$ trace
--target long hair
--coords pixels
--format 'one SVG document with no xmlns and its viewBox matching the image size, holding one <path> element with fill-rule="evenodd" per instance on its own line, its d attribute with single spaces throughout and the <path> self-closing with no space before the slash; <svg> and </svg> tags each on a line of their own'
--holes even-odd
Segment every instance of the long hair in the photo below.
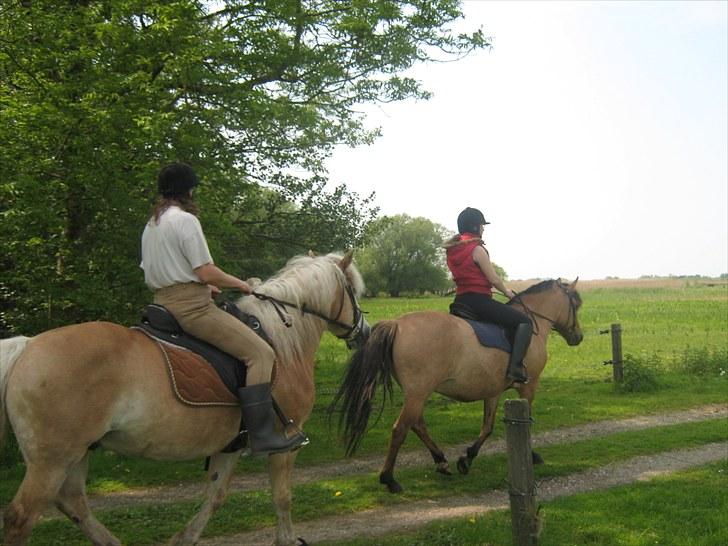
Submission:
<svg viewBox="0 0 728 546">
<path fill-rule="evenodd" d="M 375 325 L 365 345 L 356 351 L 350 360 L 341 386 L 329 407 L 329 417 L 341 408 L 339 419 L 339 430 L 346 446 L 346 455 L 350 456 L 354 454 L 368 428 L 368 424 L 373 407 L 372 402 L 380 385 L 384 388 L 377 421 L 381 415 L 388 400 L 392 400 L 394 363 L 392 351 L 397 330 L 397 321 L 385 320 Z"/>
<path fill-rule="evenodd" d="M 22 336 L 0 340 L 0 448 L 2 448 L 7 424 L 7 413 L 5 405 L 7 386 L 7 382 L 10 375 L 10 371 L 21 354 L 25 349 L 30 338 Z"/>
<path fill-rule="evenodd" d="M 344 291 L 347 284 L 351 286 L 358 297 L 364 292 L 364 284 L 360 274 L 353 263 L 343 272 L 338 265 L 342 258 L 339 254 L 332 253 L 325 256 L 297 256 L 290 259 L 284 268 L 275 275 L 255 288 L 256 292 L 294 303 L 299 309 L 304 306 L 324 312 L 331 307 L 336 297 Z M 320 337 L 322 328 L 320 319 L 311 315 L 301 313 L 294 308 L 286 308 L 285 312 L 294 319 L 290 328 L 284 325 L 275 307 L 269 302 L 259 300 L 251 296 L 243 296 L 235 302 L 243 311 L 253 314 L 259 319 L 274 342 L 276 351 L 280 358 L 279 364 L 288 365 L 305 360 L 305 344 Z"/>
<path fill-rule="evenodd" d="M 151 216 L 155 224 L 158 224 L 161 216 L 170 206 L 177 205 L 183 210 L 198 217 L 199 212 L 199 208 L 193 197 L 187 193 L 187 195 L 174 197 L 166 197 L 162 195 L 158 195 L 153 205 Z"/>
</svg>

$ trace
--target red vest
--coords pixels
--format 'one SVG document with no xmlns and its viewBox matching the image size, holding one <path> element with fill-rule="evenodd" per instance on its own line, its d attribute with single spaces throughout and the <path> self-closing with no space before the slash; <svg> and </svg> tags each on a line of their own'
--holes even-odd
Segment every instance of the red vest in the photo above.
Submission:
<svg viewBox="0 0 728 546">
<path fill-rule="evenodd" d="M 480 268 L 474 261 L 472 256 L 473 252 L 477 246 L 482 245 L 482 240 L 478 237 L 472 234 L 462 234 L 456 242 L 446 250 L 447 264 L 451 272 L 456 285 L 456 294 L 458 295 L 469 292 L 479 293 L 492 296 L 492 285 Z"/>
</svg>

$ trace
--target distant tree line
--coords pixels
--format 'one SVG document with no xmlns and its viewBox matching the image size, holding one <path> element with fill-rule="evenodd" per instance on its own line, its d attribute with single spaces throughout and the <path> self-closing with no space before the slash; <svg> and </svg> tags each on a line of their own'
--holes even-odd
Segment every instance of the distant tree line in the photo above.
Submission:
<svg viewBox="0 0 728 546">
<path fill-rule="evenodd" d="M 291 0 L 201 2 L 193 0 L 135 2 L 131 0 L 90 0 L 66 2 L 4 2 L 0 13 L 0 335 L 33 334 L 55 326 L 102 318 L 130 324 L 149 297 L 139 269 L 139 240 L 155 191 L 154 175 L 162 165 L 175 159 L 189 162 L 203 179 L 198 194 L 211 251 L 220 265 L 240 276 L 269 276 L 291 256 L 312 248 L 321 252 L 361 245 L 377 211 L 371 196 L 361 197 L 342 185 L 329 188 L 323 163 L 337 144 L 359 145 L 371 142 L 379 133 L 365 128 L 356 104 L 430 97 L 418 82 L 401 74 L 418 61 L 453 59 L 488 44 L 481 32 L 452 34 L 447 25 L 462 16 L 459 0 Z"/>
<path fill-rule="evenodd" d="M 367 238 L 368 242 L 358 254 L 358 262 L 367 287 L 368 295 L 375 296 L 383 293 L 393 297 L 408 295 L 430 293 L 440 294 L 455 290 L 447 267 L 443 242 L 453 234 L 444 227 L 421 217 L 413 218 L 405 214 L 379 218 L 368 226 Z M 507 279 L 507 274 L 499 265 L 494 265 L 502 279 Z"/>
</svg>

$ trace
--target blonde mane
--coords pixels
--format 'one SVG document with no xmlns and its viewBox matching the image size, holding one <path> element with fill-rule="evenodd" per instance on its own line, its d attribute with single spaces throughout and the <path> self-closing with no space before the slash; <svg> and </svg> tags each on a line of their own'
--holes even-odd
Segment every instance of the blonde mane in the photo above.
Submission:
<svg viewBox="0 0 728 546">
<path fill-rule="evenodd" d="M 255 292 L 294 304 L 300 309 L 305 304 L 307 308 L 315 310 L 327 316 L 336 298 L 341 296 L 347 285 L 351 286 L 358 298 L 364 291 L 364 284 L 361 275 L 352 263 L 344 272 L 339 266 L 343 256 L 336 254 L 329 254 L 325 256 L 297 256 L 290 259 L 284 268 L 275 275 L 255 288 Z M 297 309 L 287 306 L 285 310 L 291 319 L 292 327 L 286 327 L 271 301 L 260 300 L 252 296 L 243 296 L 236 303 L 240 309 L 257 317 L 272 340 L 279 358 L 279 364 L 287 365 L 295 361 L 303 362 L 308 344 L 317 344 L 327 325 L 322 319 L 309 314 L 303 314 Z"/>
</svg>

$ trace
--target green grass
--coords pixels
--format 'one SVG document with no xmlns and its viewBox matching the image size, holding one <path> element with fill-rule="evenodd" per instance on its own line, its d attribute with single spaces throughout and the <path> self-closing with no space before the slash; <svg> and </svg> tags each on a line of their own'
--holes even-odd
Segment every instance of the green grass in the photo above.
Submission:
<svg viewBox="0 0 728 546">
<path fill-rule="evenodd" d="M 626 486 L 617 487 L 604 491 L 574 495 L 541 504 L 539 515 L 543 524 L 539 542 L 540 546 L 644 546 L 648 545 L 671 546 L 722 546 L 728 543 L 728 461 L 724 461 Z M 510 511 L 499 511 L 476 517 L 463 518 L 430 524 L 415 533 L 376 538 L 376 543 L 380 546 L 508 546 L 512 544 Z M 348 541 L 327 542 L 326 544 L 342 546 L 367 546 L 373 542 L 371 538 Z"/>
<path fill-rule="evenodd" d="M 534 433 L 578 424 L 682 409 L 710 403 L 728 403 L 728 292 L 725 286 L 686 286 L 679 288 L 641 289 L 594 289 L 582 292 L 584 304 L 578 316 L 586 337 L 579 347 L 570 347 L 555 333 L 549 341 L 549 359 L 534 406 Z M 204 480 L 203 460 L 184 462 L 159 462 L 128 458 L 99 450 L 92 455 L 89 485 L 93 492 L 116 491 L 153 485 Z M 313 465 L 342 459 L 343 449 L 335 441 L 335 431 L 328 428 L 325 410 L 338 386 L 349 355 L 343 343 L 326 333 L 318 352 L 316 366 L 317 400 L 313 416 L 305 428 L 313 442 L 299 454 L 297 465 Z M 426 414 L 431 435 L 442 446 L 470 442 L 477 435 L 482 417 L 482 403 L 456 403 L 438 395 L 429 402 Z M 617 321 L 622 325 L 624 353 L 656 362 L 658 387 L 655 391 L 617 393 L 611 381 L 611 368 L 601 363 L 611 358 L 610 336 L 598 333 Z M 428 297 L 409 299 L 374 298 L 361 301 L 371 324 L 412 311 L 430 309 L 446 311 L 450 298 Z M 358 455 L 384 456 L 391 426 L 399 410 L 400 394 L 396 388 L 395 404 L 386 407 L 381 419 L 364 438 Z M 10 501 L 22 478 L 24 467 L 13 460 L 12 448 L 0 453 L 0 506 Z M 241 461 L 238 472 L 260 472 L 264 470 L 264 460 L 247 458 Z M 270 519 L 272 512 L 267 497 L 262 492 L 257 517 Z M 424 449 L 414 435 L 410 435 L 403 449 Z M 178 528 L 182 512 L 191 514 L 195 506 L 189 506 L 187 512 L 175 510 L 170 518 Z M 494 437 L 503 436 L 503 426 L 498 419 Z M 323 496 L 329 491 L 326 484 L 321 484 Z M 309 507 L 296 503 L 293 508 L 300 510 Z M 158 507 L 162 514 L 173 508 Z M 118 515 L 123 522 L 132 516 Z M 231 515 L 233 522 L 241 518 Z"/>
<path fill-rule="evenodd" d="M 579 347 L 570 347 L 554 332 L 549 343 L 550 356 L 536 399 L 534 411 L 538 431 L 588 422 L 680 409 L 702 404 L 728 402 L 728 376 L 720 371 L 728 369 L 728 295 L 725 287 L 687 286 L 683 288 L 639 289 L 593 289 L 582 293 L 584 303 L 579 316 L 586 338 Z M 296 464 L 303 465 L 329 462 L 342 458 L 343 452 L 334 439 L 336 431 L 328 428 L 326 409 L 339 385 L 348 354 L 342 342 L 326 333 L 317 354 L 316 372 L 317 396 L 315 411 L 305 427 L 313 442 L 300 453 Z M 102 452 L 93 454 L 89 484 L 92 491 L 105 491 L 204 479 L 203 461 L 163 463 L 133 459 Z M 656 359 L 662 366 L 658 369 L 660 388 L 654 392 L 617 394 L 613 390 L 611 369 L 601 363 L 611 357 L 610 336 L 598 334 L 601 329 L 608 329 L 611 322 L 620 322 L 623 330 L 623 349 L 625 354 Z M 431 435 L 443 445 L 473 441 L 482 418 L 482 403 L 461 404 L 434 395 L 429 404 L 426 414 Z M 451 298 L 427 297 L 406 299 L 376 298 L 361 301 L 371 323 L 399 316 L 410 311 L 430 309 L 446 310 Z M 401 395 L 396 387 L 395 403 L 385 409 L 381 419 L 363 440 L 359 455 L 383 453 L 387 445 L 390 428 L 400 409 Z M 0 505 L 8 502 L 24 471 L 20 464 L 0 464 Z M 241 462 L 240 472 L 263 471 L 265 463 L 259 459 L 246 459 Z M 410 436 L 403 449 L 421 448 L 418 440 Z M 712 355 L 714 362 L 705 367 L 706 355 Z M 502 434 L 500 423 L 494 434 Z"/>
<path fill-rule="evenodd" d="M 477 457 L 469 475 L 443 476 L 434 472 L 432 466 L 404 469 L 396 475 L 406 490 L 400 495 L 389 494 L 373 474 L 338 477 L 300 485 L 294 488 L 293 517 L 295 521 L 313 520 L 325 516 L 357 512 L 367 509 L 455 495 L 479 494 L 487 490 L 507 487 L 505 480 L 507 475 L 505 454 Z M 669 426 L 624 433 L 562 445 L 545 446 L 538 450 L 547 463 L 536 467 L 536 479 L 566 475 L 636 456 L 728 440 L 728 431 L 724 420 L 716 419 L 689 425 Z M 117 509 L 96 514 L 124 543 L 153 544 L 167 539 L 189 519 L 198 505 L 194 501 L 174 504 Z M 269 490 L 232 494 L 207 527 L 205 536 L 219 536 L 275 525 Z M 85 544 L 80 534 L 70 522 L 59 520 L 39 524 L 34 530 L 32 544 Z"/>
</svg>

